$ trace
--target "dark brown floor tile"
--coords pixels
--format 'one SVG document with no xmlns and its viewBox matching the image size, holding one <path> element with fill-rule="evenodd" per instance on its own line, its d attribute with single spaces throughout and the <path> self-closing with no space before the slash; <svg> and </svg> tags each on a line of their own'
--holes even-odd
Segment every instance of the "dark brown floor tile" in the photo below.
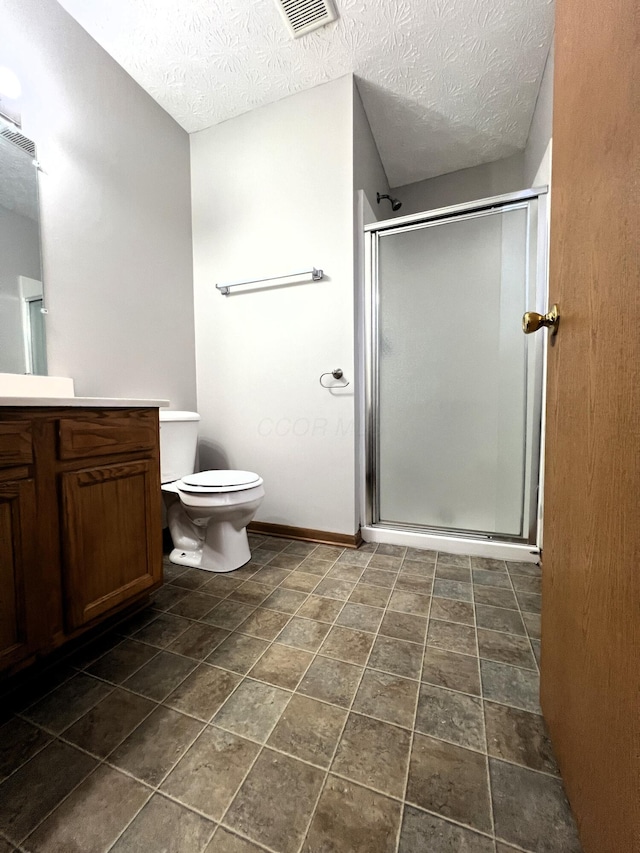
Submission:
<svg viewBox="0 0 640 853">
<path fill-rule="evenodd" d="M 210 625 L 218 627 L 228 631 L 234 630 L 254 612 L 255 607 L 238 602 L 225 599 L 203 618 L 203 621 Z"/>
<path fill-rule="evenodd" d="M 64 738 L 85 750 L 103 758 L 116 748 L 156 706 L 152 701 L 117 688 L 64 732 Z"/>
<path fill-rule="evenodd" d="M 222 598 L 226 597 L 231 591 L 241 585 L 244 581 L 240 578 L 227 574 L 215 574 L 215 572 L 200 590 Z"/>
<path fill-rule="evenodd" d="M 326 656 L 362 666 L 366 664 L 374 639 L 374 634 L 334 625 L 330 631 L 321 648 L 321 654 Z"/>
<path fill-rule="evenodd" d="M 430 563 L 435 563 L 438 555 L 438 551 L 432 550 L 408 547 L 406 551 L 405 558 L 407 560 Z"/>
<path fill-rule="evenodd" d="M 53 741 L 0 785 L 0 830 L 9 839 L 17 843 L 36 827 L 39 822 L 69 794 L 98 764 L 94 759 L 70 746 L 58 741 Z"/>
<path fill-rule="evenodd" d="M 343 606 L 343 602 L 313 595 L 310 595 L 297 612 L 297 616 L 312 619 L 323 622 L 332 623 L 340 612 Z"/>
<path fill-rule="evenodd" d="M 192 623 L 188 629 L 169 645 L 167 650 L 200 661 L 208 657 L 211 653 L 228 635 L 228 631 L 212 625 L 199 623 Z"/>
<path fill-rule="evenodd" d="M 103 765 L 84 781 L 31 835 L 26 843 L 27 850 L 37 853 L 103 853 L 118 837 L 122 830 L 149 798 L 152 792 L 140 783 L 113 769 Z"/>
<path fill-rule="evenodd" d="M 270 646 L 251 670 L 250 675 L 254 678 L 290 690 L 294 690 L 302 677 L 313 657 L 312 653 L 277 643 Z"/>
<path fill-rule="evenodd" d="M 115 845 L 111 848 L 110 853 L 141 853 L 165 851 L 169 853 L 202 853 L 215 828 L 215 824 L 180 805 L 155 793 L 151 799 L 129 826 Z"/>
<path fill-rule="evenodd" d="M 220 820 L 239 787 L 260 749 L 259 745 L 212 726 L 205 729 L 161 786 L 161 790 L 188 806 L 215 820 Z"/>
<path fill-rule="evenodd" d="M 267 748 L 261 753 L 236 796 L 225 817 L 225 823 L 258 842 L 282 853 L 296 853 L 304 837 L 305 831 L 324 778 L 323 771 L 288 756 L 281 755 Z"/>
<path fill-rule="evenodd" d="M 396 556 L 383 554 L 376 550 L 376 552 L 369 561 L 367 568 L 372 569 L 379 569 L 397 573 L 402 565 L 403 556 Z"/>
<path fill-rule="evenodd" d="M 525 636 L 525 630 L 523 622 L 519 612 L 514 610 L 483 605 L 476 605 L 477 627 Z"/>
<path fill-rule="evenodd" d="M 347 712 L 330 705 L 296 694 L 291 699 L 266 744 L 296 757 L 327 768 L 329 764 L 346 718 Z"/>
<path fill-rule="evenodd" d="M 170 585 L 165 585 L 154 594 L 152 600 L 152 605 L 154 610 L 167 611 L 179 602 L 187 597 L 191 594 L 188 590 L 183 589 Z"/>
<path fill-rule="evenodd" d="M 358 583 L 351 594 L 348 600 L 350 604 L 358 604 L 371 606 L 381 608 L 385 607 L 390 597 L 391 589 L 369 585 L 364 583 Z"/>
<path fill-rule="evenodd" d="M 453 554 L 444 552 L 438 552 L 437 561 L 438 566 L 445 565 L 451 566 L 466 567 L 470 567 L 470 557 L 466 555 Z"/>
<path fill-rule="evenodd" d="M 214 608 L 223 598 L 203 593 L 196 591 L 189 593 L 169 609 L 170 613 L 187 618 L 197 620 L 201 618 Z"/>
<path fill-rule="evenodd" d="M 430 614 L 431 618 L 443 621 L 450 621 L 473 626 L 475 624 L 473 603 L 468 602 L 437 597 L 433 597 L 432 601 Z"/>
<path fill-rule="evenodd" d="M 405 559 L 402 564 L 400 571 L 400 576 L 407 575 L 431 579 L 435 576 L 435 562 L 418 561 L 409 559 Z"/>
<path fill-rule="evenodd" d="M 240 736 L 263 742 L 267 739 L 291 697 L 291 694 L 279 688 L 249 679 L 245 679 L 220 709 L 213 719 L 213 723 Z"/>
<path fill-rule="evenodd" d="M 470 602 L 472 601 L 472 584 L 455 580 L 448 580 L 435 577 L 433 588 L 433 595 L 439 597 Z"/>
<path fill-rule="evenodd" d="M 276 588 L 271 594 L 263 603 L 264 607 L 270 609 L 291 614 L 295 613 L 307 597 L 306 593 L 280 588 Z"/>
<path fill-rule="evenodd" d="M 314 590 L 320 581 L 319 576 L 298 571 L 294 571 L 288 575 L 288 577 L 282 581 L 281 588 L 295 590 L 299 592 L 309 593 Z"/>
<path fill-rule="evenodd" d="M 380 634 L 414 642 L 422 644 L 425 639 L 427 624 L 427 619 L 423 617 L 397 612 L 386 612 L 380 626 L 379 630 Z"/>
<path fill-rule="evenodd" d="M 485 832 L 491 832 L 491 815 L 485 755 L 470 750 L 416 733 L 414 737 L 406 798 L 411 803 Z"/>
<path fill-rule="evenodd" d="M 182 574 L 186 571 L 186 567 L 176 564 L 171 562 L 168 555 L 163 555 L 162 564 L 163 577 L 165 584 Z"/>
<path fill-rule="evenodd" d="M 526 613 L 521 614 L 528 634 L 531 638 L 539 640 L 541 637 L 541 619 L 540 614 Z"/>
<path fill-rule="evenodd" d="M 476 637 L 475 629 L 470 626 L 430 619 L 427 640 L 427 645 L 455 652 L 473 655 L 477 654 Z"/>
<path fill-rule="evenodd" d="M 430 596 L 432 592 L 433 582 L 431 578 L 418 577 L 407 574 L 398 576 L 395 587 L 396 591 L 400 590 L 408 592 L 418 593 L 422 595 Z"/>
<path fill-rule="evenodd" d="M 292 554 L 304 557 L 311 555 L 316 550 L 317 546 L 316 543 L 300 541 L 291 541 L 287 546 L 285 550 L 286 554 Z"/>
<path fill-rule="evenodd" d="M 385 555 L 404 558 L 407 548 L 403 546 L 381 543 L 376 546 L 375 553 L 377 555 Z"/>
<path fill-rule="evenodd" d="M 528 638 L 521 636 L 493 631 L 478 627 L 478 638 L 479 654 L 481 658 L 509 664 L 529 669 L 537 669 Z"/>
<path fill-rule="evenodd" d="M 519 605 L 522 611 L 537 614 L 541 614 L 541 602 L 542 596 L 538 594 L 516 591 L 516 597 Z"/>
<path fill-rule="evenodd" d="M 291 620 L 278 636 L 278 643 L 280 643 L 309 651 L 316 651 L 320 646 L 327 634 L 330 626 L 326 623 L 302 618 L 295 616 Z"/>
<path fill-rule="evenodd" d="M 580 853 L 581 847 L 578 840 L 574 821 L 567 802 L 560 779 L 509 764 L 493 758 L 489 761 L 496 835 L 505 841 L 539 853 Z"/>
<path fill-rule="evenodd" d="M 104 655 L 86 669 L 87 673 L 117 684 L 120 684 L 157 654 L 157 649 L 132 639 L 126 639 L 111 651 Z"/>
<path fill-rule="evenodd" d="M 474 600 L 477 606 L 478 604 L 486 605 L 517 610 L 518 606 L 512 589 L 500 589 L 493 587 L 475 585 L 474 590 Z"/>
<path fill-rule="evenodd" d="M 354 588 L 355 584 L 342 580 L 337 580 L 327 576 L 321 580 L 314 590 L 313 594 L 343 601 L 347 600 Z"/>
<path fill-rule="evenodd" d="M 372 668 L 399 675 L 409 678 L 419 679 L 422 667 L 423 650 L 421 645 L 383 636 L 378 636 L 375 643 L 367 665 Z"/>
<path fill-rule="evenodd" d="M 504 573 L 479 569 L 472 569 L 473 585 L 488 586 L 498 588 L 511 589 L 511 582 L 507 573 Z"/>
<path fill-rule="evenodd" d="M 447 565 L 442 565 L 438 564 L 436 568 L 436 580 L 447 580 L 467 583 L 471 583 L 471 570 L 467 567 L 463 567 Z"/>
<path fill-rule="evenodd" d="M 111 755 L 109 759 L 110 763 L 151 785 L 158 785 L 165 775 L 186 751 L 203 726 L 200 722 L 168 708 L 157 707 Z"/>
<path fill-rule="evenodd" d="M 381 608 L 367 606 L 358 604 L 346 603 L 340 613 L 336 620 L 336 624 L 346 627 L 375 633 L 379 628 L 384 612 Z"/>
<path fill-rule="evenodd" d="M 401 807 L 400 803 L 358 785 L 330 775 L 322 793 L 302 849 L 302 853 L 394 853 L 397 834 L 401 818 Z"/>
<path fill-rule="evenodd" d="M 405 806 L 403 822 L 398 853 L 495 853 L 492 839 L 410 806 Z"/>
<path fill-rule="evenodd" d="M 207 658 L 207 663 L 241 674 L 246 674 L 269 646 L 268 641 L 252 637 L 242 633 L 232 632 Z"/>
<path fill-rule="evenodd" d="M 16 677 L 16 685 L 13 689 L 9 688 L 0 705 L 0 722 L 5 723 L 11 714 L 21 712 L 43 699 L 51 692 L 64 685 L 78 674 L 76 668 L 65 662 L 61 662 L 48 667 L 42 668 L 36 665 L 27 675 Z M 111 636 L 114 645 L 118 643 L 121 638 Z"/>
<path fill-rule="evenodd" d="M 365 550 L 344 549 L 338 558 L 338 562 L 363 567 L 367 566 L 373 554 Z"/>
<path fill-rule="evenodd" d="M 472 569 L 479 569 L 489 571 L 499 571 L 506 572 L 506 565 L 505 561 L 499 559 L 482 557 L 471 556 L 470 560 Z"/>
<path fill-rule="evenodd" d="M 485 715 L 488 751 L 491 756 L 526 766 L 533 769 L 558 775 L 558 770 L 553 754 L 553 750 L 544 721 L 542 716 L 508 706 L 485 702 Z"/>
<path fill-rule="evenodd" d="M 327 579 L 343 580 L 348 582 L 355 583 L 359 580 L 364 570 L 364 567 L 360 566 L 345 564 L 347 563 L 337 562 L 332 568 L 327 575 Z"/>
<path fill-rule="evenodd" d="M 299 567 L 303 560 L 303 556 L 295 555 L 288 552 L 281 552 L 270 561 L 269 566 L 292 571 Z"/>
<path fill-rule="evenodd" d="M 349 718 L 339 743 L 331 769 L 333 773 L 342 775 L 362 784 L 398 798 L 403 797 L 411 740 L 410 732 L 384 722 L 352 713 Z"/>
<path fill-rule="evenodd" d="M 280 568 L 271 563 L 261 568 L 251 579 L 260 584 L 273 588 L 279 585 L 289 577 L 291 573 L 291 569 Z"/>
<path fill-rule="evenodd" d="M 361 581 L 370 585 L 379 586 L 385 588 L 392 588 L 397 580 L 397 574 L 394 572 L 371 568 L 367 568 L 361 576 Z"/>
<path fill-rule="evenodd" d="M 480 662 L 483 694 L 486 699 L 513 706 L 536 713 L 540 713 L 539 700 L 539 678 L 537 672 L 531 671 L 492 661 L 482 660 Z"/>
<path fill-rule="evenodd" d="M 511 578 L 513 586 L 516 592 L 521 592 L 537 594 L 541 594 L 542 590 L 542 586 L 541 577 L 533 577 L 523 576 L 516 574 L 511 574 Z"/>
<path fill-rule="evenodd" d="M 404 590 L 396 590 L 392 592 L 390 600 L 388 604 L 388 609 L 418 616 L 428 616 L 431 602 L 431 597 Z"/>
<path fill-rule="evenodd" d="M 233 600 L 244 604 L 258 606 L 271 594 L 273 587 L 269 585 L 258 583 L 253 579 L 250 579 L 229 593 L 228 600 Z"/>
<path fill-rule="evenodd" d="M 318 656 L 313 662 L 307 671 L 298 688 L 299 693 L 344 707 L 349 706 L 356 691 L 362 672 L 362 668 L 345 662 Z"/>
<path fill-rule="evenodd" d="M 276 637 L 287 623 L 290 617 L 286 614 L 280 613 L 262 608 L 257 608 L 237 629 L 238 631 L 261 639 L 272 640 Z"/>
<path fill-rule="evenodd" d="M 526 575 L 532 577 L 541 577 L 541 567 L 535 563 L 526 562 L 506 561 L 506 567 L 510 574 Z"/>
<path fill-rule="evenodd" d="M 538 667 L 539 669 L 541 665 L 541 645 L 540 641 L 535 639 L 531 639 L 531 644 Z"/>
<path fill-rule="evenodd" d="M 23 711 L 23 715 L 38 725 L 56 733 L 61 732 L 111 692 L 114 687 L 87 675 L 80 673 L 69 680 L 35 704 Z"/>
<path fill-rule="evenodd" d="M 165 651 L 161 652 L 125 681 L 123 686 L 135 692 L 157 701 L 161 701 L 168 696 L 185 677 L 198 665 L 194 661 Z"/>
<path fill-rule="evenodd" d="M 264 848 L 258 846 L 234 834 L 223 827 L 219 827 L 210 843 L 207 847 L 204 853 L 264 853 Z"/>
<path fill-rule="evenodd" d="M 449 741 L 468 748 L 484 751 L 485 745 L 482 701 L 478 698 L 424 683 L 420 687 L 415 726 L 416 730 L 427 735 Z"/>
<path fill-rule="evenodd" d="M 0 781 L 13 772 L 37 753 L 49 743 L 52 736 L 41 729 L 24 720 L 17 717 L 11 717 L 0 729 Z"/>
<path fill-rule="evenodd" d="M 201 664 L 170 694 L 165 701 L 168 706 L 205 721 L 209 721 L 227 699 L 242 679 L 239 675 L 205 664 Z"/>
<path fill-rule="evenodd" d="M 171 581 L 172 585 L 191 590 L 195 590 L 206 584 L 209 579 L 210 575 L 206 570 L 187 568 L 185 571 Z"/>
<path fill-rule="evenodd" d="M 257 569 L 261 565 L 265 565 L 271 561 L 275 557 L 278 552 L 267 548 L 263 542 L 260 547 L 253 550 L 251 554 L 251 559 L 250 563 Z M 239 569 L 234 571 L 235 576 L 247 577 L 247 572 L 243 576 L 240 570 L 245 568 L 244 566 Z"/>
<path fill-rule="evenodd" d="M 478 658 L 474 656 L 463 655 L 430 646 L 426 646 L 422 677 L 423 681 L 442 687 L 476 695 L 481 694 Z"/>
<path fill-rule="evenodd" d="M 305 558 L 298 568 L 303 572 L 322 576 L 326 575 L 331 568 L 334 562 L 333 558 L 329 559 L 319 557 L 315 551 L 312 556 Z"/>
<path fill-rule="evenodd" d="M 155 620 L 144 627 L 134 635 L 134 639 L 162 648 L 167 646 L 188 628 L 192 623 L 186 619 L 166 613 L 159 615 Z"/>
<path fill-rule="evenodd" d="M 418 683 L 398 676 L 367 669 L 364 674 L 353 705 L 353 710 L 379 719 L 406 727 L 413 727 L 416 700 L 418 689 Z"/>
</svg>

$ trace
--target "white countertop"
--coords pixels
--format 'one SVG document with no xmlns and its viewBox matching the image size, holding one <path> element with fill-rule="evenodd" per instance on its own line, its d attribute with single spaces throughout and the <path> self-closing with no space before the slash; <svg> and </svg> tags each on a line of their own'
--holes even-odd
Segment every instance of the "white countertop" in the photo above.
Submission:
<svg viewBox="0 0 640 853">
<path fill-rule="evenodd" d="M 52 408 L 65 407 L 121 408 L 155 408 L 168 407 L 171 401 L 167 400 L 87 397 L 46 397 L 22 396 L 20 397 L 0 397 L 0 407 L 48 407 Z"/>
</svg>

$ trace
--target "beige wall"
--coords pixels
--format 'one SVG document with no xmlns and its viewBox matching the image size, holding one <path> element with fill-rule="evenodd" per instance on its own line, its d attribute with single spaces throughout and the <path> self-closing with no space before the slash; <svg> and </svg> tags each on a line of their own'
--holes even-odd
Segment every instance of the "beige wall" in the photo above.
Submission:
<svg viewBox="0 0 640 853">
<path fill-rule="evenodd" d="M 78 395 L 170 398 L 173 408 L 196 407 L 190 205 L 189 143 L 187 134 L 121 69 L 54 0 L 4 0 L 0 6 L 3 61 L 19 76 L 24 91 L 23 132 L 35 140 L 44 172 L 40 180 L 45 297 L 50 312 L 47 318 L 49 372 L 74 377 Z"/>
</svg>

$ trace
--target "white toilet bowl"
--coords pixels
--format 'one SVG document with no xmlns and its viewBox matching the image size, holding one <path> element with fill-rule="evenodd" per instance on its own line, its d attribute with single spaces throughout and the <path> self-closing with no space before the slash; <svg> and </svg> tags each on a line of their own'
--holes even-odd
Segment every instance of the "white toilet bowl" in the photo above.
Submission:
<svg viewBox="0 0 640 853">
<path fill-rule="evenodd" d="M 215 572 L 229 572 L 245 564 L 251 557 L 246 528 L 254 516 L 264 496 L 263 480 L 252 472 L 229 470 L 214 470 L 192 474 L 162 486 L 167 514 L 167 520 L 174 546 L 170 556 L 170 562 Z"/>
</svg>

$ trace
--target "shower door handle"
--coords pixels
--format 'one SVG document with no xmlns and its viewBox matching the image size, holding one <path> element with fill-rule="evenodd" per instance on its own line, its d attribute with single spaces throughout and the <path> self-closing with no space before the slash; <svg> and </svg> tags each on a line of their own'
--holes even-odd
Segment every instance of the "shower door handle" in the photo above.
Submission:
<svg viewBox="0 0 640 853">
<path fill-rule="evenodd" d="M 525 334 L 530 334 L 543 327 L 547 327 L 551 329 L 551 335 L 553 336 L 557 334 L 560 317 L 558 306 L 554 304 L 550 312 L 544 315 L 534 312 L 527 312 L 523 315 L 522 322 L 522 329 Z"/>
</svg>

